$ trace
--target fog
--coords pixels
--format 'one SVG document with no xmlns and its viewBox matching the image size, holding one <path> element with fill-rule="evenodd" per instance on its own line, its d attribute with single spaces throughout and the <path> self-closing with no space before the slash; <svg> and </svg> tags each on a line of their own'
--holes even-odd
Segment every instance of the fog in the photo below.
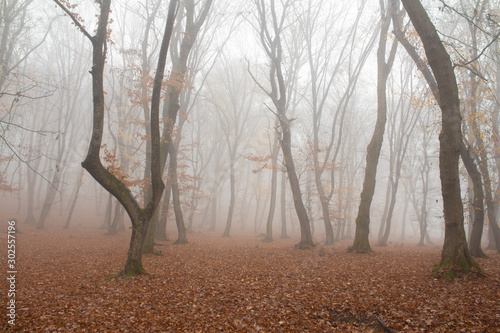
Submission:
<svg viewBox="0 0 500 333">
<path fill-rule="evenodd" d="M 500 0 L 335 0 L 4 0 L 0 2 L 0 198 L 2 259 L 0 265 L 6 274 L 0 289 L 7 296 L 0 331 L 133 332 L 487 332 L 498 330 L 500 307 L 500 230 L 497 217 L 500 198 Z"/>
<path fill-rule="evenodd" d="M 175 194 L 170 192 L 174 173 L 183 222 L 188 233 L 198 233 L 216 236 L 257 235 L 270 239 L 283 236 L 300 237 L 300 223 L 282 150 L 284 126 L 280 112 L 285 115 L 291 137 L 291 156 L 315 244 L 325 243 L 325 199 L 329 225 L 333 228 L 333 242 L 353 239 L 365 174 L 367 149 L 377 120 L 377 51 L 380 47 L 381 13 L 378 4 L 364 1 L 289 1 L 274 5 L 280 28 L 279 64 L 272 58 L 278 55 L 271 8 L 267 2 L 214 0 L 202 22 L 206 3 L 187 1 L 178 9 L 168 53 L 160 104 L 160 133 L 168 133 L 176 153 L 176 166 L 172 166 L 170 153 L 162 176 L 166 186 L 159 208 L 156 237 L 176 238 L 178 230 L 173 205 Z M 2 219 L 17 219 L 20 229 L 100 228 L 126 231 L 131 227 L 130 219 L 117 202 L 81 165 L 90 143 L 93 123 L 92 43 L 56 2 L 6 1 L 2 2 L 2 69 L 0 87 L 1 118 L 0 173 Z M 421 72 L 400 44 L 386 81 L 387 118 L 376 176 L 376 186 L 370 209 L 370 241 L 376 245 L 387 228 L 390 243 L 431 241 L 440 244 L 445 234 L 439 170 L 439 135 L 442 115 Z M 167 14 L 167 1 L 119 1 L 112 1 L 104 69 L 105 113 L 100 156 L 104 167 L 125 184 L 138 204 L 145 207 L 149 199 L 151 149 L 150 100 Z M 423 2 L 454 62 L 461 100 L 464 138 L 478 163 L 486 163 L 494 199 L 499 177 L 497 158 L 498 105 L 498 4 L 494 1 L 482 2 L 480 15 L 471 19 L 473 3 L 446 4 L 439 2 Z M 68 10 L 89 36 L 95 34 L 100 7 L 98 2 L 80 1 Z M 461 190 L 467 234 L 471 232 L 473 188 L 464 166 L 460 163 Z M 200 27 L 181 73 L 182 44 L 191 38 L 185 30 L 190 19 Z M 407 16 L 400 14 L 407 38 L 425 62 L 424 50 Z M 174 128 L 169 133 L 166 107 L 173 90 L 177 90 L 179 107 Z M 389 59 L 395 40 L 391 25 L 386 36 L 385 59 Z M 490 228 L 486 226 L 483 238 L 486 247 Z M 467 24 L 474 20 L 476 29 Z"/>
</svg>

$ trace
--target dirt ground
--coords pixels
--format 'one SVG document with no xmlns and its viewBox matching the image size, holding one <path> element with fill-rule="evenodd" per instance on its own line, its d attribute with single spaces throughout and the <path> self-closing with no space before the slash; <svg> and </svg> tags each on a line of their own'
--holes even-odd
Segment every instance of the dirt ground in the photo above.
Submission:
<svg viewBox="0 0 500 333">
<path fill-rule="evenodd" d="M 421 248 L 409 245 L 393 244 L 385 248 L 375 247 L 372 255 L 349 254 L 345 251 L 349 243 L 338 243 L 332 247 L 325 248 L 318 245 L 315 250 L 301 251 L 293 249 L 296 239 L 263 243 L 256 237 L 233 237 L 228 239 L 215 235 L 190 234 L 188 245 L 174 245 L 168 241 L 156 246 L 157 254 L 144 256 L 143 263 L 149 274 L 128 279 L 105 279 L 119 272 L 124 264 L 129 240 L 129 232 L 107 237 L 102 230 L 76 228 L 72 230 L 38 230 L 23 227 L 23 234 L 16 234 L 16 318 L 14 327 L 7 322 L 8 317 L 2 315 L 0 330 L 28 332 L 320 332 L 500 332 L 500 255 L 488 251 L 489 258 L 478 260 L 487 277 L 478 279 L 460 279 L 450 282 L 433 279 L 432 269 L 439 259 L 441 249 L 437 246 Z M 9 286 L 2 278 L 1 290 L 5 300 Z M 2 255 L 1 267 L 7 267 L 6 256 Z M 6 249 L 6 238 L 4 234 L 0 240 Z"/>
</svg>

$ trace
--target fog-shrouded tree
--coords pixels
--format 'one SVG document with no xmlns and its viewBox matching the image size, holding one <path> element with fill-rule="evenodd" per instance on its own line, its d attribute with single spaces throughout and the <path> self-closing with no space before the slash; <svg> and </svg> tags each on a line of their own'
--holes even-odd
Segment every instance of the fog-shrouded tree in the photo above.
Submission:
<svg viewBox="0 0 500 333">
<path fill-rule="evenodd" d="M 289 95 L 287 89 L 284 67 L 284 53 L 283 40 L 285 32 L 291 19 L 289 16 L 291 12 L 293 1 L 288 0 L 283 2 L 278 3 L 274 0 L 269 1 L 259 0 L 255 0 L 257 23 L 256 29 L 262 46 L 269 61 L 269 81 L 270 89 L 262 87 L 273 103 L 275 114 L 279 121 L 279 140 L 292 192 L 294 205 L 299 221 L 301 233 L 301 241 L 295 246 L 299 249 L 309 249 L 314 247 L 311 230 L 310 222 L 302 196 L 298 177 L 292 153 L 292 143 L 291 128 L 293 119 L 289 119 L 287 112 L 287 107 L 289 104 Z M 293 60 L 288 59 L 288 64 L 294 64 Z M 287 54 L 286 57 L 293 57 L 294 55 Z"/>
<path fill-rule="evenodd" d="M 177 127 L 177 133 L 174 134 L 175 126 L 178 120 L 180 108 L 180 98 L 183 90 L 189 82 L 188 76 L 188 63 L 189 57 L 201 28 L 207 18 L 212 4 L 212 0 L 206 0 L 198 7 L 199 3 L 192 0 L 182 2 L 181 6 L 184 23 L 183 33 L 174 40 L 171 53 L 173 64 L 170 81 L 173 81 L 168 90 L 166 99 L 162 111 L 164 126 L 162 135 L 163 139 L 161 143 L 161 159 L 160 164 L 163 172 L 167 161 L 167 155 L 169 158 L 169 183 L 172 196 L 175 217 L 178 233 L 176 244 L 183 244 L 187 243 L 187 231 L 182 211 L 178 179 L 177 167 L 178 145 L 175 140 L 176 135 L 180 139 L 182 126 Z M 179 124 L 182 124 L 182 120 L 179 116 Z M 182 110 L 183 113 L 188 110 Z"/>
<path fill-rule="evenodd" d="M 336 5 L 321 1 L 308 1 L 305 8 L 296 9 L 299 16 L 300 30 L 304 38 L 306 58 L 309 77 L 310 98 L 306 98 L 310 105 L 312 116 L 312 165 L 314 172 L 314 180 L 319 198 L 325 230 L 325 245 L 333 245 L 334 239 L 334 233 L 330 215 L 330 203 L 335 190 L 335 168 L 344 137 L 343 125 L 346 113 L 362 70 L 375 41 L 376 34 L 360 34 L 361 24 L 366 2 L 362 1 L 354 14 Z M 350 24 L 345 21 L 330 20 L 331 17 L 338 16 L 341 11 L 346 17 L 351 17 Z M 332 97 L 335 93 L 341 94 L 336 107 L 332 107 Z M 330 185 L 324 179 L 324 174 L 330 174 Z M 330 131 L 324 131 L 325 123 L 329 123 Z M 334 110 L 333 114 L 327 114 L 330 109 Z M 346 81 L 345 88 L 340 82 Z M 344 80 L 343 75 L 349 76 Z"/>
<path fill-rule="evenodd" d="M 236 174 L 235 166 L 240 155 L 243 144 L 244 134 L 251 130 L 249 120 L 250 113 L 254 104 L 254 85 L 246 70 L 246 64 L 240 61 L 234 60 L 227 55 L 221 57 L 219 62 L 220 66 L 214 70 L 213 75 L 209 82 L 207 89 L 207 98 L 214 107 L 216 115 L 223 133 L 229 159 L 229 174 L 230 196 L 228 211 L 223 237 L 229 237 L 231 229 L 236 200 Z"/>
<path fill-rule="evenodd" d="M 486 64 L 482 60 L 480 53 L 486 51 L 481 44 L 494 41 L 499 38 L 500 32 L 500 28 L 497 29 L 496 34 L 487 38 L 485 42 L 481 43 L 481 35 L 483 34 L 481 26 L 486 20 L 490 2 L 482 0 L 468 5 L 465 1 L 461 1 L 460 8 L 469 18 L 467 21 L 467 27 L 470 40 L 470 45 L 467 49 L 471 59 L 466 59 L 458 64 L 468 70 L 464 78 L 465 103 L 462 103 L 462 112 L 464 119 L 464 136 L 467 137 L 468 132 L 472 132 L 470 136 L 469 142 L 474 142 L 473 150 L 482 178 L 484 197 L 486 202 L 489 225 L 490 244 L 493 250 L 495 243 L 497 252 L 500 253 L 500 230 L 498 226 L 497 210 L 497 206 L 494 199 L 494 192 L 490 167 L 488 135 L 487 137 L 483 132 L 489 132 L 488 125 L 489 122 L 483 120 L 493 117 L 489 113 L 492 104 L 483 105 L 486 98 L 485 94 L 481 90 L 487 91 L 484 81 L 482 72 L 485 71 Z"/>
<path fill-rule="evenodd" d="M 100 155 L 104 130 L 105 96 L 103 75 L 106 62 L 108 39 L 108 28 L 111 0 L 104 0 L 99 3 L 99 11 L 97 27 L 94 36 L 90 34 L 79 20 L 79 16 L 58 0 L 53 1 L 71 18 L 73 22 L 91 42 L 93 51 L 92 56 L 92 68 L 90 72 L 92 77 L 93 117 L 92 135 L 86 158 L 81 164 L 96 181 L 117 199 L 127 212 L 132 222 L 132 236 L 124 269 L 118 275 L 127 277 L 146 272 L 142 265 L 142 248 L 149 223 L 160 201 L 164 186 L 161 173 L 159 112 L 162 83 L 170 39 L 172 32 L 177 4 L 177 0 L 171 0 L 160 50 L 158 63 L 153 88 L 151 106 L 151 143 L 152 147 L 151 164 L 152 197 L 144 208 L 140 205 L 131 191 L 120 178 L 103 165 Z"/>
<path fill-rule="evenodd" d="M 367 148 L 365 174 L 356 223 L 355 237 L 352 245 L 348 250 L 349 252 L 372 253 L 368 238 L 370 223 L 370 209 L 375 189 L 377 168 L 384 135 L 387 115 L 387 80 L 394 62 L 398 44 L 396 40 L 392 41 L 388 57 L 386 53 L 387 49 L 389 29 L 392 19 L 392 13 L 398 11 L 399 5 L 399 0 L 389 0 L 386 5 L 384 1 L 380 1 L 380 6 L 381 24 L 377 54 L 377 118 L 372 138 Z"/>
<path fill-rule="evenodd" d="M 400 75 L 400 93 L 395 106 L 393 97 L 391 111 L 389 115 L 388 128 L 389 162 L 389 172 L 388 191 L 390 194 L 386 203 L 386 212 L 383 216 L 380 226 L 378 244 L 380 246 L 387 246 L 388 241 L 391 228 L 393 215 L 395 208 L 403 164 L 407 153 L 411 135 L 416 126 L 419 115 L 422 110 L 422 104 L 416 106 L 413 101 L 416 96 L 414 94 L 416 88 L 413 83 L 412 76 L 412 71 L 401 68 Z M 406 97 L 405 92 L 409 93 Z M 400 66 L 405 66 L 405 63 Z"/>
<path fill-rule="evenodd" d="M 56 135 L 52 144 L 46 146 L 46 150 L 45 155 L 51 159 L 50 173 L 50 184 L 47 185 L 43 204 L 37 223 L 37 228 L 42 230 L 45 226 L 45 222 L 53 208 L 57 195 L 63 193 L 64 178 L 79 143 L 77 134 L 81 125 L 82 115 L 82 111 L 80 107 L 82 100 L 86 96 L 83 91 L 85 70 L 83 70 L 83 57 L 77 57 L 71 58 L 72 49 L 68 48 L 57 47 L 60 43 L 61 35 L 52 34 L 48 42 L 51 47 L 50 52 L 45 60 L 47 67 L 56 72 L 60 80 L 60 86 L 55 96 L 54 101 L 50 101 L 49 107 L 52 108 L 52 112 L 46 112 L 54 116 L 55 130 Z M 79 45 L 74 45 L 75 49 L 84 54 L 86 50 L 83 44 Z M 78 37 L 77 41 L 81 41 Z"/>
</svg>

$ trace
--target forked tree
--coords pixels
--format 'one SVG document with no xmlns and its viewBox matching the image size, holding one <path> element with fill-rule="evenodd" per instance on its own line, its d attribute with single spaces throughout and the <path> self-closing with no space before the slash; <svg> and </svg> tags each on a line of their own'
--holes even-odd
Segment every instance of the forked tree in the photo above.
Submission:
<svg viewBox="0 0 500 333">
<path fill-rule="evenodd" d="M 291 137 L 291 121 L 287 115 L 287 90 L 283 68 L 283 52 L 282 39 L 288 12 L 292 4 L 290 0 L 282 2 L 280 17 L 278 14 L 276 3 L 274 0 L 267 2 L 263 0 L 255 0 L 258 21 L 259 25 L 257 28 L 262 45 L 270 62 L 269 78 L 271 90 L 263 89 L 273 102 L 280 125 L 279 132 L 279 141 L 283 154 L 284 162 L 290 183 L 295 208 L 299 221 L 301 233 L 301 241 L 295 246 L 299 249 L 309 249 L 314 246 L 311 231 L 309 218 L 302 198 L 299 181 L 292 154 Z"/>
<path fill-rule="evenodd" d="M 174 23 L 177 0 L 170 0 L 166 26 L 160 50 L 159 57 L 152 94 L 151 107 L 151 163 L 152 195 L 145 207 L 141 207 L 131 191 L 121 179 L 104 167 L 100 158 L 104 125 L 105 103 L 104 80 L 103 76 L 107 51 L 108 31 L 108 22 L 110 11 L 111 0 L 98 1 L 100 10 L 97 28 L 95 34 L 91 35 L 80 22 L 77 15 L 70 10 L 69 4 L 57 0 L 53 1 L 71 18 L 73 22 L 91 42 L 93 49 L 92 58 L 93 64 L 90 72 L 92 76 L 93 118 L 93 126 L 91 139 L 86 158 L 81 164 L 98 183 L 117 199 L 127 212 L 132 222 L 132 233 L 131 240 L 124 269 L 117 276 L 128 277 L 146 272 L 142 265 L 142 248 L 148 226 L 156 208 L 158 207 L 164 187 L 161 175 L 160 160 L 160 140 L 159 113 L 160 97 L 168 49 Z"/>
</svg>

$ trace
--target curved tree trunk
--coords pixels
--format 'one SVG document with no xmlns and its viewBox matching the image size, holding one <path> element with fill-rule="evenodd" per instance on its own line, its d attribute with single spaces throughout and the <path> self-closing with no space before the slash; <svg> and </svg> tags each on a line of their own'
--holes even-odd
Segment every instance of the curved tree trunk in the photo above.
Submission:
<svg viewBox="0 0 500 333">
<path fill-rule="evenodd" d="M 286 118 L 280 121 L 283 130 L 282 134 L 282 138 L 280 138 L 280 142 L 285 162 L 285 165 L 290 183 L 295 208 L 299 221 L 301 233 L 301 240 L 295 247 L 299 249 L 309 249 L 314 247 L 310 225 L 310 224 L 306 209 L 303 202 L 298 178 L 296 172 L 291 150 L 291 137 L 289 129 L 289 122 Z"/>
<path fill-rule="evenodd" d="M 440 263 L 436 266 L 435 270 L 439 276 L 443 276 L 447 279 L 452 279 L 458 274 L 468 274 L 473 268 L 480 269 L 472 258 L 466 240 L 464 226 L 463 208 L 460 193 L 460 184 L 458 163 L 462 141 L 460 108 L 457 83 L 450 58 L 424 8 L 419 0 L 402 0 L 405 8 L 424 45 L 425 52 L 437 83 L 439 94 L 439 103 L 442 113 L 442 129 L 439 137 L 440 145 L 439 161 L 445 223 L 445 238 Z"/>
<path fill-rule="evenodd" d="M 310 249 L 314 247 L 312 238 L 310 222 L 302 197 L 299 182 L 292 155 L 291 144 L 290 121 L 287 117 L 288 96 L 287 95 L 287 84 L 283 73 L 282 64 L 283 49 L 281 40 L 281 36 L 287 10 L 292 9 L 288 1 L 281 9 L 281 18 L 278 18 L 275 4 L 275 0 L 267 2 L 262 0 L 255 2 L 259 21 L 259 32 L 261 41 L 270 63 L 269 79 L 271 87 L 271 91 L 266 91 L 267 95 L 271 98 L 276 109 L 276 113 L 280 126 L 280 133 L 279 140 L 292 192 L 295 209 L 299 220 L 301 235 L 301 240 L 296 246 L 297 249 Z M 268 2 L 269 7 L 266 6 Z"/>
<path fill-rule="evenodd" d="M 124 269 L 117 276 L 129 276 L 145 273 L 142 263 L 142 253 L 144 238 L 151 219 L 160 202 L 164 186 L 161 176 L 160 149 L 159 109 L 162 81 L 170 39 L 173 29 L 177 0 L 170 1 L 166 24 L 159 54 L 159 59 L 153 86 L 151 106 L 151 141 L 152 153 L 151 162 L 152 194 L 151 199 L 143 209 L 141 207 L 128 187 L 112 173 L 102 165 L 100 154 L 104 129 L 105 99 L 103 76 L 107 50 L 108 19 L 110 11 L 111 0 L 103 0 L 99 2 L 100 10 L 98 24 L 95 35 L 91 36 L 66 7 L 58 1 L 55 2 L 71 17 L 74 22 L 91 42 L 93 47 L 93 64 L 91 72 L 92 78 L 93 113 L 93 125 L 91 139 L 86 158 L 81 164 L 92 176 L 95 180 L 119 201 L 127 212 L 132 222 L 132 233 L 130 245 Z"/>
<path fill-rule="evenodd" d="M 481 243 L 484 221 L 484 194 L 482 185 L 481 174 L 477 168 L 472 157 L 470 155 L 469 151 L 463 142 L 462 142 L 460 151 L 462 160 L 473 183 L 474 201 L 472 207 L 473 211 L 471 213 L 473 219 L 472 230 L 469 243 L 470 251 L 472 256 L 477 257 L 485 258 L 486 256 L 481 247 Z"/>
<path fill-rule="evenodd" d="M 397 41 L 393 43 L 388 60 L 386 61 L 386 48 L 387 36 L 391 20 L 391 14 L 397 10 L 397 0 L 389 0 L 387 14 L 381 7 L 382 25 L 379 38 L 379 44 L 377 54 L 377 64 L 378 68 L 377 75 L 377 118 L 373 135 L 371 140 L 367 148 L 365 175 L 359 208 L 356 220 L 356 229 L 353 244 L 347 251 L 352 252 L 368 253 L 372 252 L 368 239 L 370 219 L 370 209 L 375 189 L 377 167 L 383 140 L 387 115 L 386 114 L 387 105 L 386 86 L 387 79 L 393 64 L 397 48 Z"/>
</svg>

